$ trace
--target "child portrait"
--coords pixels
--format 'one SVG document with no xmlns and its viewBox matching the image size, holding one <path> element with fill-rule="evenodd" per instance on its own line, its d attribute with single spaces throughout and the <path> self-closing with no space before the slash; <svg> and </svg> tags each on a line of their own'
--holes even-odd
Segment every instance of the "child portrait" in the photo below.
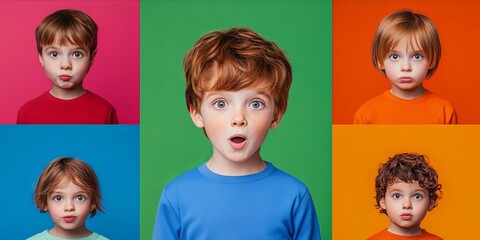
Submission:
<svg viewBox="0 0 480 240">
<path fill-rule="evenodd" d="M 78 10 L 89 16 L 98 25 L 96 52 L 86 51 L 88 59 L 88 68 L 84 71 L 83 88 L 89 93 L 94 93 L 110 103 L 115 109 L 119 124 L 139 124 L 139 0 L 117 1 L 65 1 L 0 1 L 0 14 L 1 26 L 4 36 L 0 41 L 5 47 L 1 55 L 10 57 L 3 60 L 0 75 L 0 99 L 3 103 L 1 108 L 0 123 L 5 124 L 13 124 L 17 122 L 17 116 L 20 108 L 28 101 L 38 97 L 52 89 L 52 83 L 49 79 L 49 72 L 44 71 L 44 65 L 50 66 L 44 57 L 48 53 L 42 54 L 38 48 L 35 34 L 37 28 L 47 16 L 57 11 L 67 9 Z M 65 74 L 62 82 L 68 82 Z M 78 71 L 78 66 L 72 70 Z M 78 38 L 69 40 L 79 41 Z"/>
<path fill-rule="evenodd" d="M 26 239 L 44 231 L 54 229 L 58 214 L 58 208 L 45 207 L 44 202 L 37 201 L 35 192 L 38 184 L 41 189 L 54 191 L 58 193 L 69 193 L 68 189 L 73 189 L 73 192 L 83 192 L 74 199 L 83 200 L 97 191 L 82 185 L 93 182 L 90 177 L 72 180 L 73 185 L 59 181 L 51 181 L 59 183 L 42 187 L 40 176 L 48 164 L 60 157 L 79 159 L 90 166 L 94 171 L 98 181 L 100 195 L 92 198 L 99 200 L 96 204 L 84 209 L 82 219 L 66 218 L 66 222 L 72 221 L 75 226 L 82 226 L 82 221 L 88 231 L 97 233 L 109 239 L 138 239 L 139 233 L 139 133 L 138 125 L 119 125 L 114 127 L 65 125 L 35 125 L 0 125 L 0 147 L 2 154 L 0 164 L 2 171 L 0 175 L 0 187 L 9 193 L 10 197 L 2 197 L 0 201 L 0 208 L 5 217 L 1 220 L 0 229 L 3 233 L 3 239 Z M 74 211 L 70 205 L 60 211 L 74 213 L 78 212 L 81 207 L 76 206 Z M 48 200 L 63 199 L 54 195 L 50 194 Z M 61 174 L 43 174 L 55 177 L 66 176 Z M 71 214 L 66 214 L 71 217 L 77 215 Z"/>
<path fill-rule="evenodd" d="M 320 62 L 328 66 L 331 57 L 329 53 L 330 3 L 321 1 L 317 2 L 310 1 L 288 2 L 281 1 L 255 2 L 255 9 L 248 2 L 211 2 L 207 1 L 187 2 L 158 2 L 148 1 L 143 4 L 142 19 L 145 23 L 142 33 L 146 40 L 141 45 L 150 50 L 142 53 L 142 98 L 150 101 L 142 101 L 142 127 L 145 131 L 142 135 L 143 156 L 141 170 L 141 218 L 145 221 L 141 228 L 141 238 L 151 238 L 160 197 L 166 184 L 182 173 L 200 166 L 212 156 L 212 144 L 202 131 L 192 122 L 185 98 L 185 76 L 183 66 L 184 56 L 201 36 L 209 32 L 244 27 L 253 29 L 261 36 L 276 43 L 285 53 L 292 66 L 292 84 L 288 98 L 288 107 L 277 128 L 270 130 L 261 148 L 262 158 L 305 183 L 311 193 L 317 214 L 322 238 L 329 239 L 331 226 L 330 213 L 331 200 L 330 191 L 329 131 L 330 121 L 330 84 L 329 67 L 322 68 L 314 67 Z M 169 117 L 164 117 L 163 112 L 169 112 Z M 309 122 L 315 118 L 315 125 Z"/>
<path fill-rule="evenodd" d="M 360 1 L 347 0 L 343 1 L 333 0 L 333 7 L 333 124 L 352 124 L 357 110 L 367 101 L 392 89 L 392 85 L 386 74 L 372 62 L 372 52 L 374 37 L 378 27 L 384 18 L 389 15 L 401 11 L 409 11 L 423 15 L 429 18 L 436 28 L 441 46 L 441 56 L 434 73 L 423 79 L 423 86 L 427 94 L 433 93 L 433 95 L 445 100 L 452 106 L 456 116 L 458 124 L 480 124 L 480 115 L 478 111 L 470 111 L 480 99 L 476 91 L 479 83 L 472 71 L 467 70 L 476 68 L 476 61 L 473 57 L 480 53 L 480 46 L 472 39 L 477 39 L 479 32 L 469 30 L 474 29 L 480 22 L 480 17 L 476 13 L 480 6 L 479 2 L 471 1 L 460 1 L 456 2 L 442 1 L 378 1 L 374 0 Z M 422 122 L 417 120 L 411 124 L 426 124 L 439 123 L 434 121 Z M 445 112 L 450 112 L 447 116 L 453 116 L 452 109 L 445 108 Z M 426 113 L 411 113 L 407 115 L 423 115 Z M 396 124 L 403 123 L 398 121 L 392 121 L 388 124 Z M 444 123 L 449 123 L 448 119 L 444 119 Z"/>
<path fill-rule="evenodd" d="M 436 207 L 427 205 L 426 215 L 421 222 L 420 227 L 428 232 L 444 239 L 469 239 L 472 235 L 471 229 L 475 228 L 476 220 L 480 210 L 475 201 L 480 195 L 477 191 L 472 191 L 479 183 L 476 171 L 480 165 L 477 160 L 479 152 L 477 147 L 480 130 L 476 125 L 462 125 L 451 127 L 440 125 L 373 125 L 369 126 L 347 125 L 334 125 L 332 132 L 332 150 L 333 212 L 332 216 L 333 232 L 333 239 L 366 239 L 391 225 L 391 220 L 388 216 L 379 212 L 382 208 L 381 197 L 377 204 L 376 195 L 375 179 L 379 174 L 379 169 L 389 158 L 402 153 L 413 153 L 427 157 L 426 162 L 434 169 L 438 176 L 436 183 L 441 184 L 441 192 L 435 191 L 437 195 L 442 197 L 436 199 Z M 468 211 L 459 211 L 459 206 L 468 206 Z M 465 192 L 469 192 L 468 197 L 457 197 Z M 448 221 L 444 219 L 461 219 L 458 221 Z M 394 196 L 393 192 L 390 197 Z"/>
</svg>

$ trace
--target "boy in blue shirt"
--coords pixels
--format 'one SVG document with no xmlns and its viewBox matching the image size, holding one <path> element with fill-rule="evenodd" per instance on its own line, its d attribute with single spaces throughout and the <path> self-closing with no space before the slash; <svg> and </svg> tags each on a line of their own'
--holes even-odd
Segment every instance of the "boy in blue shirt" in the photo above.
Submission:
<svg viewBox="0 0 480 240">
<path fill-rule="evenodd" d="M 320 239 L 319 225 L 311 196 L 306 186 L 296 178 L 278 169 L 260 157 L 260 148 L 267 135 L 270 128 L 276 128 L 285 112 L 292 75 L 291 67 L 282 50 L 274 43 L 263 38 L 250 29 L 242 28 L 234 28 L 229 30 L 209 33 L 201 37 L 190 51 L 185 55 L 184 66 L 186 78 L 186 96 L 187 104 L 192 120 L 197 127 L 202 128 L 213 147 L 213 154 L 207 162 L 195 169 L 181 175 L 172 181 L 164 188 L 159 205 L 152 239 L 209 239 L 260 239 L 264 240 L 297 239 Z"/>
</svg>

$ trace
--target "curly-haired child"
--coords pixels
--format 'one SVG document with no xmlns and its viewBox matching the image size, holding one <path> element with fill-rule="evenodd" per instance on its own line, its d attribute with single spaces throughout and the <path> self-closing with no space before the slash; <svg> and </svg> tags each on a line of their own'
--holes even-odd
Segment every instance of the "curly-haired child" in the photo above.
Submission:
<svg viewBox="0 0 480 240">
<path fill-rule="evenodd" d="M 376 196 L 376 207 L 380 209 L 380 213 L 386 214 L 390 220 L 390 226 L 369 238 L 369 240 L 410 239 L 415 235 L 414 239 L 437 240 L 441 238 L 428 232 L 420 227 L 421 222 L 426 215 L 427 212 L 432 210 L 437 205 L 437 201 L 442 195 L 441 189 L 442 185 L 438 183 L 438 173 L 426 162 L 426 156 L 412 153 L 403 153 L 394 155 L 384 164 L 379 167 L 378 174 L 375 180 Z"/>
</svg>

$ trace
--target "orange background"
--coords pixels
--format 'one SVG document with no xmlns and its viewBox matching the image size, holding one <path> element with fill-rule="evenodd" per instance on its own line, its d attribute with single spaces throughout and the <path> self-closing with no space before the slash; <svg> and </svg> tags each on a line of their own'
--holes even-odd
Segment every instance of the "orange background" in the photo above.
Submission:
<svg viewBox="0 0 480 240">
<path fill-rule="evenodd" d="M 332 149 L 333 201 L 332 211 L 333 239 L 364 239 L 389 226 L 389 220 L 387 216 L 379 213 L 375 206 L 375 195 L 374 182 L 379 164 L 387 161 L 389 157 L 397 153 L 408 152 L 414 152 L 428 156 L 430 163 L 439 174 L 439 181 L 443 186 L 444 197 L 439 200 L 437 207 L 427 214 L 421 225 L 426 230 L 445 239 L 470 239 L 478 226 L 478 216 L 480 216 L 480 193 L 479 189 L 480 183 L 479 172 L 480 166 L 478 140 L 480 136 L 480 126 L 465 125 L 455 126 L 433 125 L 371 125 L 367 126 L 341 125 L 333 125 Z"/>
<path fill-rule="evenodd" d="M 407 9 L 427 15 L 436 25 L 439 33 L 442 46 L 442 55 L 439 67 L 433 76 L 425 82 L 425 87 L 440 96 L 448 100 L 455 108 L 459 117 L 459 123 L 464 124 L 480 123 L 480 111 L 476 110 L 480 101 L 480 78 L 476 72 L 480 67 L 480 45 L 478 41 L 480 37 L 480 1 L 383 1 L 333 0 L 333 124 L 349 124 L 353 122 L 353 115 L 362 103 L 390 88 L 390 84 L 387 78 L 375 70 L 371 62 L 371 41 L 378 25 L 385 16 L 400 9 Z"/>
</svg>

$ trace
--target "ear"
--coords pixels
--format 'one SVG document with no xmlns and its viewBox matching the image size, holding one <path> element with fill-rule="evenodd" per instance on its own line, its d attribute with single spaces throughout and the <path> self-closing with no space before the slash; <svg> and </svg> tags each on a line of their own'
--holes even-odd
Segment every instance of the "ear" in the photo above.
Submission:
<svg viewBox="0 0 480 240">
<path fill-rule="evenodd" d="M 38 54 L 40 63 L 41 63 L 42 67 L 44 67 L 44 63 L 42 57 L 42 55 L 40 54 Z"/>
<path fill-rule="evenodd" d="M 190 107 L 190 115 L 195 125 L 199 128 L 203 128 L 204 126 L 203 119 L 200 113 L 192 107 Z"/>
<path fill-rule="evenodd" d="M 90 212 L 91 212 L 96 209 L 96 204 L 93 204 L 92 202 L 90 209 L 89 213 Z"/>
<path fill-rule="evenodd" d="M 272 120 L 270 128 L 276 128 L 278 127 L 283 116 L 283 114 L 277 113 L 273 120 Z"/>
<path fill-rule="evenodd" d="M 386 210 L 385 198 L 381 198 L 379 202 L 380 206 L 382 209 Z"/>
</svg>

